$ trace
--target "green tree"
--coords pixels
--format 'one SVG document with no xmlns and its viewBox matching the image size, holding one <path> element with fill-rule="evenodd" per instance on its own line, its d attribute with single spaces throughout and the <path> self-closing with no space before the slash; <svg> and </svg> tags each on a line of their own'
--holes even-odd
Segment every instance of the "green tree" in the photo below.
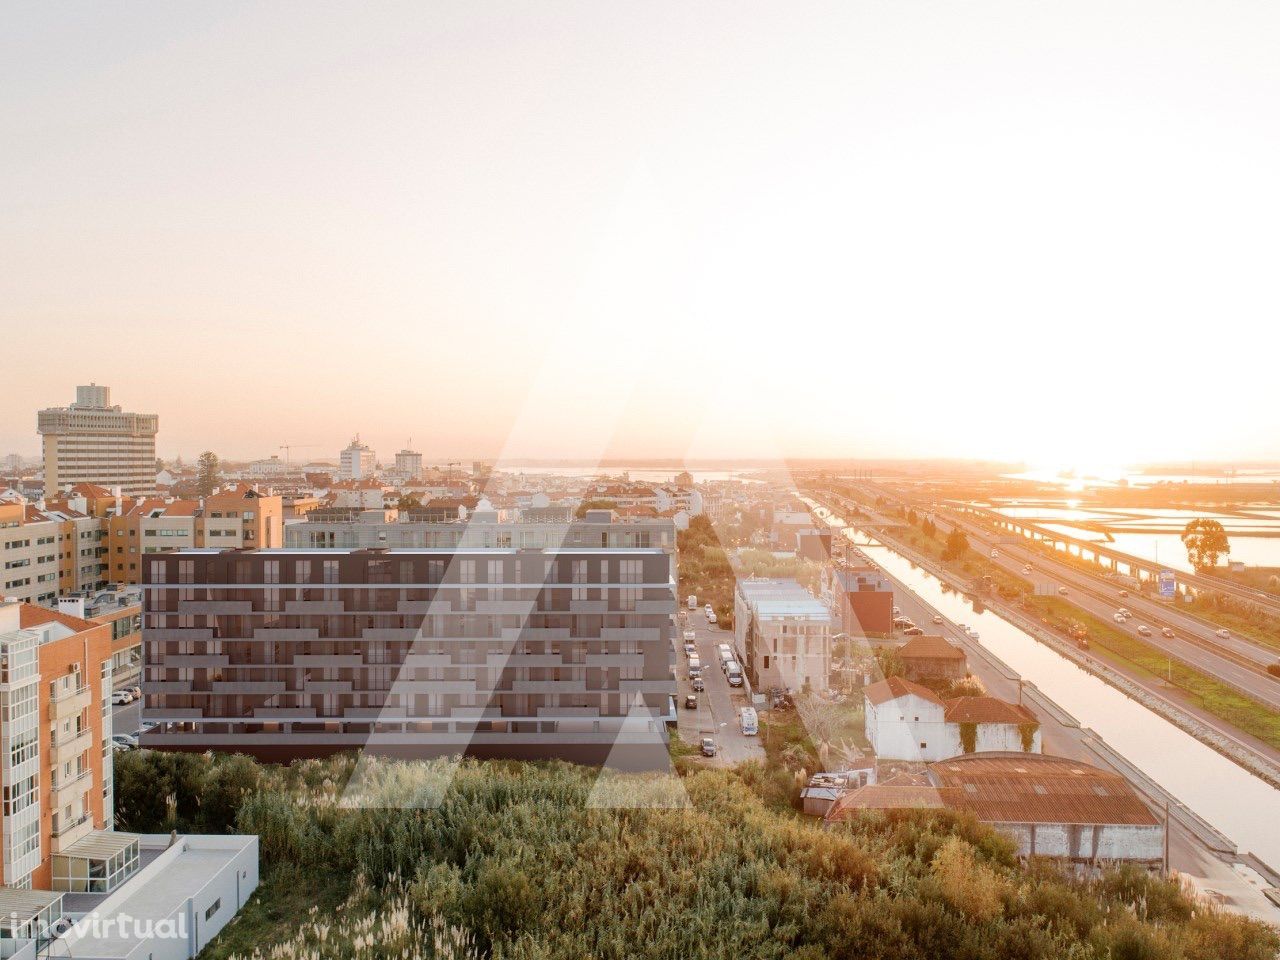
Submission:
<svg viewBox="0 0 1280 960">
<path fill-rule="evenodd" d="M 1216 566 L 1220 556 L 1229 554 L 1230 549 L 1227 535 L 1220 521 L 1199 517 L 1188 522 L 1181 536 L 1182 541 L 1186 547 L 1189 561 L 1196 570 L 1208 569 Z"/>
<path fill-rule="evenodd" d="M 942 560 L 952 560 L 962 558 L 969 548 L 967 537 L 963 531 L 957 527 L 953 527 L 946 540 Z"/>
<path fill-rule="evenodd" d="M 582 519 L 588 510 L 603 509 L 614 510 L 617 506 L 616 501 L 599 499 L 597 500 L 588 500 L 581 503 L 575 511 L 575 518 Z"/>
<path fill-rule="evenodd" d="M 200 497 L 206 497 L 211 496 L 214 490 L 221 483 L 220 463 L 216 454 L 211 451 L 205 451 L 199 457 L 197 463 L 197 489 Z"/>
</svg>

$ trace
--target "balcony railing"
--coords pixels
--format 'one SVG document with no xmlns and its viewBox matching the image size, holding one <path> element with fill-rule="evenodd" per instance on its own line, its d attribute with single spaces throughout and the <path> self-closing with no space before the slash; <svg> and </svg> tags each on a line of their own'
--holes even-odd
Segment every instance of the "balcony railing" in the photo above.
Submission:
<svg viewBox="0 0 1280 960">
<path fill-rule="evenodd" d="M 55 838 L 59 838 L 75 830 L 88 821 L 90 818 L 88 814 L 84 812 L 80 817 L 68 822 L 59 825 L 51 830 L 51 836 Z"/>
</svg>

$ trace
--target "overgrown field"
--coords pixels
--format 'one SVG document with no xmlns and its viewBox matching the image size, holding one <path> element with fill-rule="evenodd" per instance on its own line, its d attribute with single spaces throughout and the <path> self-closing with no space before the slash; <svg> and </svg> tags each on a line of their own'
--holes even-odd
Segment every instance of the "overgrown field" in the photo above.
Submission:
<svg viewBox="0 0 1280 960">
<path fill-rule="evenodd" d="M 1191 905 L 1171 882 L 1124 870 L 1087 882 L 1068 880 L 1048 864 L 1018 865 L 1006 840 L 969 820 L 938 811 L 873 815 L 830 831 L 764 804 L 756 791 L 758 770 L 693 772 L 672 783 L 641 782 L 661 797 L 689 801 L 678 808 L 602 809 L 591 807 L 596 771 L 564 764 L 464 763 L 454 769 L 442 762 L 376 765 L 361 792 L 377 803 L 432 802 L 428 808 L 351 807 L 344 801 L 354 765 L 350 759 L 300 762 L 287 769 L 224 757 L 146 752 L 121 755 L 115 776 L 121 829 L 237 830 L 260 835 L 265 881 L 246 909 L 205 953 L 206 958 L 378 958 L 477 957 L 623 960 L 627 958 L 919 958 L 1113 958 L 1164 960 L 1263 960 L 1280 948 L 1276 933 L 1253 922 Z"/>
</svg>

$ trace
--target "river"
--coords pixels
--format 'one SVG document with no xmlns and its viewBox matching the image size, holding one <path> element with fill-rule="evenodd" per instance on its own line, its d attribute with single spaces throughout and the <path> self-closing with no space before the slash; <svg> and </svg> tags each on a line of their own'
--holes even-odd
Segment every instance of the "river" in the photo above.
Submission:
<svg viewBox="0 0 1280 960">
<path fill-rule="evenodd" d="M 1141 770 L 1235 842 L 1273 867 L 1280 865 L 1280 792 L 1182 730 L 990 611 L 975 613 L 972 602 L 961 594 L 942 587 L 938 580 L 894 551 L 852 527 L 844 527 L 842 518 L 832 516 L 827 521 L 837 526 L 882 567 L 953 621 L 972 625 L 980 632 L 979 642 L 1099 736 Z"/>
</svg>

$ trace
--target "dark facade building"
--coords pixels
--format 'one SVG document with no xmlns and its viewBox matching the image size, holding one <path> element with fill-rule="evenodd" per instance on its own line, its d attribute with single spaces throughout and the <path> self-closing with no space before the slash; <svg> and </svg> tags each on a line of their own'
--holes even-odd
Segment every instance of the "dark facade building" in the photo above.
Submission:
<svg viewBox="0 0 1280 960">
<path fill-rule="evenodd" d="M 660 548 L 461 549 L 185 550 L 148 558 L 145 574 L 144 716 L 160 725 L 144 738 L 149 748 L 236 751 L 278 761 L 348 749 L 412 757 L 464 754 L 483 757 L 556 758 L 635 769 L 666 765 L 666 730 L 675 691 L 671 645 L 675 604 L 670 553 Z"/>
<path fill-rule="evenodd" d="M 851 635 L 889 635 L 892 631 L 894 597 L 892 584 L 874 567 L 850 567 L 833 567 L 831 591 L 834 596 L 840 616 L 840 630 Z"/>
</svg>

